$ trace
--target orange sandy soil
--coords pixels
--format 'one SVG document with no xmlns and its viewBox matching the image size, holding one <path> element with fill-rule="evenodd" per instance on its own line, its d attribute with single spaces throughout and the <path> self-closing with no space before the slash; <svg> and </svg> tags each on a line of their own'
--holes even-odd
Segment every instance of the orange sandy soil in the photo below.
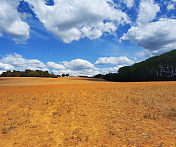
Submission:
<svg viewBox="0 0 176 147">
<path fill-rule="evenodd" d="M 103 147 L 134 146 L 138 147 L 147 146 L 159 147 L 176 146 L 176 82 L 145 82 L 131 83 L 107 82 L 102 80 L 83 78 L 60 78 L 56 79 L 38 78 L 0 78 L 0 147 L 67 147 L 71 146 L 90 147 Z"/>
</svg>

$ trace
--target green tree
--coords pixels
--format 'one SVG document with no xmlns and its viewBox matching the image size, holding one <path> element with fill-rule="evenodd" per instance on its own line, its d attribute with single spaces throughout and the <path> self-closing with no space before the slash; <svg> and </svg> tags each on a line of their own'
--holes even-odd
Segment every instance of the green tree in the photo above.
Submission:
<svg viewBox="0 0 176 147">
<path fill-rule="evenodd" d="M 63 74 L 60 76 L 64 77 L 67 75 Z"/>
<path fill-rule="evenodd" d="M 69 74 L 65 74 L 66 77 L 69 77 Z"/>
</svg>

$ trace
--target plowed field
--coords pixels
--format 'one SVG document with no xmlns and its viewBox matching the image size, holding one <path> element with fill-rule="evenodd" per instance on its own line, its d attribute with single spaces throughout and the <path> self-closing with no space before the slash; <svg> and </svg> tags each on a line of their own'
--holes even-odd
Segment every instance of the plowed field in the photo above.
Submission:
<svg viewBox="0 0 176 147">
<path fill-rule="evenodd" d="M 67 147 L 71 146 L 90 147 L 100 147 L 137 146 L 135 147 L 146 146 L 162 147 L 169 146 L 176 147 L 176 82 L 146 82 L 130 83 L 108 82 L 101 80 L 85 78 L 60 78 L 56 79 L 34 78 L 0 78 L 0 147 Z"/>
</svg>

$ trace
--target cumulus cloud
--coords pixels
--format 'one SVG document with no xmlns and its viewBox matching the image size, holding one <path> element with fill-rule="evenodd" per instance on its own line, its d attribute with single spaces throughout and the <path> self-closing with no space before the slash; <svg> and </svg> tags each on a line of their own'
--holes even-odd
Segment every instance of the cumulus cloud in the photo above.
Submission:
<svg viewBox="0 0 176 147">
<path fill-rule="evenodd" d="M 124 56 L 120 56 L 122 57 L 102 57 L 98 58 L 98 60 L 94 63 L 97 65 L 129 65 L 134 63 L 135 62 L 131 60 Z"/>
<path fill-rule="evenodd" d="M 42 62 L 36 59 L 26 59 L 21 56 L 22 55 L 16 54 L 9 54 L 7 55 L 3 58 L 0 60 L 0 62 L 2 65 L 6 65 L 8 68 L 8 69 L 4 67 L 5 68 L 1 68 L 1 70 L 5 71 L 10 70 L 18 70 L 20 71 L 28 69 L 35 70 L 41 70 L 45 71 L 48 70 L 45 64 Z"/>
<path fill-rule="evenodd" d="M 120 10 L 116 8 L 114 2 L 111 0 L 94 0 L 96 1 L 88 0 L 68 0 L 70 1 L 62 0 L 56 0 L 54 1 L 54 5 L 46 5 L 45 1 L 43 0 L 24 0 L 27 2 L 31 5 L 31 8 L 36 15 L 39 19 L 44 25 L 47 30 L 52 32 L 53 33 L 66 43 L 70 43 L 74 40 L 78 40 L 82 38 L 87 37 L 91 39 L 95 39 L 100 37 L 106 32 L 111 33 L 115 33 L 118 27 L 118 25 L 122 25 L 130 22 L 128 17 L 125 13 Z"/>
<path fill-rule="evenodd" d="M 40 70 L 54 72 L 52 73 L 60 75 L 63 74 L 68 74 L 71 76 L 93 76 L 99 74 L 116 73 L 120 67 L 131 64 L 135 63 L 134 62 L 126 57 L 108 57 L 110 58 L 104 57 L 98 58 L 98 59 L 95 64 L 92 63 L 86 60 L 80 59 L 76 59 L 69 61 L 64 61 L 59 63 L 51 62 L 47 62 L 46 64 L 41 61 L 37 59 L 26 59 L 21 56 L 21 55 L 14 53 L 16 54 L 9 54 L 3 57 L 0 61 L 0 74 L 3 72 L 8 70 L 12 70 L 23 71 L 27 69 L 34 70 Z M 97 64 L 98 65 L 105 65 L 109 64 L 114 65 L 114 67 L 98 68 L 94 65 Z"/>
<path fill-rule="evenodd" d="M 171 19 L 163 18 L 159 20 L 160 21 L 150 23 L 144 26 L 138 27 L 132 26 L 128 31 L 121 39 L 133 41 L 134 42 L 145 49 L 156 53 L 165 51 L 170 50 L 175 48 L 176 44 L 176 35 L 175 37 L 176 31 L 176 21 L 175 19 Z"/>
<path fill-rule="evenodd" d="M 44 63 L 37 59 L 26 59 L 21 56 L 21 55 L 14 53 L 16 54 L 9 54 L 4 57 L 0 60 L 0 73 L 1 73 L 8 70 L 14 70 L 23 71 L 27 69 L 34 70 L 40 70 L 47 71 L 49 70 L 56 74 L 60 74 L 59 75 L 68 73 L 69 74 L 72 76 L 80 76 L 80 75 L 84 76 L 84 75 L 88 76 L 92 76 L 100 73 L 100 69 L 96 68 L 93 64 L 86 60 L 81 59 L 77 59 L 69 61 L 64 61 L 58 64 L 59 63 L 51 62 L 47 62 L 47 64 Z"/>
<path fill-rule="evenodd" d="M 86 60 L 80 59 L 74 59 L 76 60 L 67 61 L 63 61 L 62 64 L 59 64 L 60 67 L 60 65 L 64 66 L 64 68 L 62 69 L 58 69 L 57 71 L 57 69 L 53 67 L 52 73 L 53 72 L 55 74 L 59 74 L 59 75 L 63 74 L 67 74 L 67 73 L 71 76 L 93 76 L 99 74 L 116 73 L 117 73 L 118 69 L 124 65 L 115 65 L 114 67 L 100 68 L 95 67 L 95 65 Z M 52 62 L 53 65 L 59 65 L 56 63 Z"/>
<path fill-rule="evenodd" d="M 75 70 L 79 70 L 90 69 L 94 68 L 94 65 L 88 61 L 81 59 L 77 59 L 70 61 L 71 62 L 65 61 L 63 62 L 64 66 L 70 69 Z"/>
<path fill-rule="evenodd" d="M 146 55 L 151 56 L 156 54 L 160 54 L 175 48 L 176 44 L 176 35 L 175 37 L 176 29 L 176 21 L 175 19 L 167 18 L 161 18 L 158 20 L 153 21 L 156 17 L 157 14 L 160 10 L 159 5 L 155 4 L 153 0 L 142 0 L 140 4 L 138 18 L 137 17 L 136 25 L 134 25 L 128 30 L 126 34 L 124 34 L 121 38 L 121 40 L 129 40 L 135 43 L 143 48 Z"/>
<path fill-rule="evenodd" d="M 100 68 L 95 67 L 95 65 L 86 60 L 80 59 L 74 59 L 76 60 L 66 61 L 62 62 L 62 64 L 65 68 L 66 69 L 62 69 L 58 70 L 54 69 L 51 71 L 56 74 L 60 74 L 59 75 L 68 73 L 69 75 L 74 76 L 93 76 L 99 74 L 116 73 L 119 69 L 121 67 L 125 65 L 126 65 L 126 61 L 125 63 L 123 62 L 122 63 L 121 65 L 114 64 L 116 66 L 112 67 Z M 128 61 L 131 63 L 132 63 L 132 61 Z M 123 63 L 125 64 L 123 65 L 122 65 Z"/>
<path fill-rule="evenodd" d="M 168 3 L 167 10 L 169 11 L 175 9 L 175 5 L 170 3 L 169 5 Z"/>
<path fill-rule="evenodd" d="M 54 70 L 52 71 L 56 74 L 61 74 L 65 73 L 63 74 L 67 73 L 71 75 L 72 76 L 78 76 L 82 75 L 82 76 L 86 75 L 87 76 L 91 76 L 95 75 L 99 73 L 98 69 L 94 66 L 95 65 L 86 60 L 80 59 L 74 59 L 76 60 L 67 61 L 63 61 L 62 64 L 65 68 L 65 69 L 58 70 Z"/>
<path fill-rule="evenodd" d="M 13 70 L 14 68 L 14 67 L 8 64 L 5 64 L 0 62 L 0 74 L 5 71 L 9 70 Z"/>
<path fill-rule="evenodd" d="M 99 73 L 102 74 L 115 73 L 117 73 L 119 69 L 120 68 L 124 66 L 122 65 L 117 65 L 113 67 L 101 68 L 99 68 Z"/>
<path fill-rule="evenodd" d="M 0 5 L 0 36 L 2 36 L 4 32 L 5 33 L 9 35 L 17 42 L 22 42 L 28 39 L 29 37 L 29 25 L 25 22 L 21 20 L 20 15 L 17 10 L 18 4 L 18 0 L 13 1 L 11 0 L 1 0 Z"/>
<path fill-rule="evenodd" d="M 129 8 L 133 7 L 134 3 L 134 0 L 121 0 L 119 1 L 125 4 L 127 4 L 125 5 Z"/>
<path fill-rule="evenodd" d="M 159 5 L 154 3 L 154 0 L 142 0 L 139 7 L 139 12 L 137 20 L 137 24 L 139 25 L 143 25 L 147 24 L 147 23 L 152 21 L 156 16 L 157 12 L 161 11 L 160 10 L 160 9 Z"/>
<path fill-rule="evenodd" d="M 57 69 L 65 70 L 63 69 L 65 69 L 64 65 L 58 64 L 54 62 L 47 62 L 47 64 L 48 68 Z"/>
<path fill-rule="evenodd" d="M 13 69 L 14 67 L 8 64 L 0 63 L 0 70 L 4 69 L 9 70 L 9 69 Z"/>
</svg>

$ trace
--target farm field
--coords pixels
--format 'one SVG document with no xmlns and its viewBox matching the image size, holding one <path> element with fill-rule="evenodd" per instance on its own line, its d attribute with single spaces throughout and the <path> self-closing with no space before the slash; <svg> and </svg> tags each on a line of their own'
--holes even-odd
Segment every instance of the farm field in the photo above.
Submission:
<svg viewBox="0 0 176 147">
<path fill-rule="evenodd" d="M 176 82 L 143 82 L 131 83 L 109 82 L 96 79 L 71 77 L 69 78 L 59 78 L 55 79 L 45 78 L 0 78 L 0 147 L 67 147 L 71 146 L 86 147 L 106 147 L 129 146 L 144 147 L 150 146 L 159 147 L 176 146 Z"/>
</svg>

